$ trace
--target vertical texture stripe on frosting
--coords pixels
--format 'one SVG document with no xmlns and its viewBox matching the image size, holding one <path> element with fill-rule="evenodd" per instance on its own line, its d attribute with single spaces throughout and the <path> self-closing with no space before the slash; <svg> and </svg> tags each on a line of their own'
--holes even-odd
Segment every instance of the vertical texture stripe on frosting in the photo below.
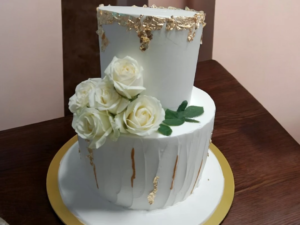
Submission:
<svg viewBox="0 0 300 225">
<path fill-rule="evenodd" d="M 87 158 L 89 159 L 90 163 L 91 167 L 92 165 L 95 180 L 97 188 L 98 190 L 99 188 L 97 177 L 96 167 L 93 161 L 94 157 L 93 156 L 93 150 L 88 148 L 89 155 L 88 153 Z"/>
<path fill-rule="evenodd" d="M 137 151 L 136 149 L 142 149 L 143 145 L 142 139 L 138 138 L 134 143 L 133 148 L 135 149 L 134 151 L 135 172 L 134 187 L 133 185 L 132 192 L 134 200 L 133 205 L 135 201 L 135 200 L 141 198 L 141 197 L 144 193 L 145 187 L 145 156 L 143 152 L 144 151 Z M 139 180 L 139 182 L 135 182 L 138 180 Z"/>
<path fill-rule="evenodd" d="M 209 123 L 205 125 L 205 126 L 199 134 L 199 138 L 198 138 L 200 149 L 202 149 L 203 150 L 199 152 L 199 157 L 198 155 L 197 159 L 193 165 L 193 174 L 192 179 L 190 183 L 190 186 L 188 190 L 185 195 L 184 199 L 185 199 L 190 196 L 190 193 L 194 187 L 194 182 L 196 178 L 198 175 L 199 166 L 203 160 L 204 157 L 206 157 L 208 150 L 209 137 L 210 137 L 209 131 L 211 131 L 213 123 Z M 200 173 L 199 178 L 202 170 L 200 168 Z M 204 168 L 203 165 L 202 168 Z M 205 130 L 206 132 L 203 131 Z M 197 183 L 197 180 L 196 181 Z"/>
<path fill-rule="evenodd" d="M 132 173 L 131 182 L 131 186 L 133 189 L 133 184 L 135 177 L 136 172 L 135 167 L 134 150 L 135 151 L 133 147 L 131 153 L 132 167 Z"/>
<path fill-rule="evenodd" d="M 191 194 L 192 194 L 194 189 L 199 176 L 202 165 L 203 161 L 202 160 L 198 171 L 198 172 L 194 185 L 192 189 Z"/>
<path fill-rule="evenodd" d="M 200 172 L 200 175 L 197 182 L 196 187 L 200 186 L 199 185 L 201 176 L 203 172 L 203 170 L 205 166 L 208 155 L 208 153 L 203 156 L 203 161 L 202 168 Z M 210 137 L 206 144 L 207 147 L 205 148 L 209 148 L 209 146 L 211 142 L 212 132 L 210 136 Z M 213 131 L 213 126 L 212 124 L 211 130 Z"/>
<path fill-rule="evenodd" d="M 120 143 L 115 143 L 115 145 L 111 146 L 112 157 L 111 164 L 110 181 L 107 186 L 109 188 L 107 189 L 110 194 L 109 200 L 114 203 L 118 202 L 117 201 L 117 197 L 121 190 L 121 176 L 122 164 L 122 159 L 120 156 L 121 150 L 120 145 L 121 147 Z"/>
<path fill-rule="evenodd" d="M 187 167 L 185 178 L 182 189 L 181 190 L 176 196 L 174 203 L 180 202 L 181 201 L 185 199 L 185 196 L 187 192 L 188 192 L 192 182 L 194 173 L 194 166 L 198 157 L 202 155 L 202 153 L 204 150 L 201 145 L 200 146 L 198 142 L 202 140 L 198 138 L 201 137 L 201 132 L 202 134 L 203 129 L 199 129 L 194 132 L 187 134 L 186 133 L 184 137 L 182 137 L 186 142 L 187 147 L 183 147 L 187 153 L 187 160 L 185 163 Z M 178 168 L 178 173 L 180 170 L 180 168 Z"/>
<path fill-rule="evenodd" d="M 178 159 L 178 155 L 177 155 L 175 163 L 174 168 L 172 179 L 172 183 L 170 189 L 171 191 L 173 188 L 174 181 L 176 174 L 177 165 Z"/>
</svg>

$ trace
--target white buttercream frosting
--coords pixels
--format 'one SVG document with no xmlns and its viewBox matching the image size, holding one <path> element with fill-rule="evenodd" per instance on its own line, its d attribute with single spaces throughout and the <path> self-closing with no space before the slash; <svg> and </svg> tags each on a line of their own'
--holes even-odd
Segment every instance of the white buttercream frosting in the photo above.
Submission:
<svg viewBox="0 0 300 225">
<path fill-rule="evenodd" d="M 204 92 L 194 86 L 190 105 L 204 106 L 204 114 L 196 118 L 201 123 L 185 123 L 181 126 L 177 127 L 172 127 L 173 131 L 172 135 L 168 137 L 158 133 L 154 133 L 148 136 L 142 137 L 130 134 L 122 134 L 116 143 L 108 139 L 104 145 L 93 151 L 93 162 L 95 165 L 98 184 L 98 194 L 111 202 L 121 206 L 136 209 L 150 210 L 167 207 L 184 200 L 190 195 L 200 179 L 206 160 L 210 138 L 212 133 L 215 113 L 215 106 L 213 100 Z M 96 185 L 95 176 L 93 169 L 89 164 L 88 153 L 88 143 L 83 139 L 79 137 L 79 142 L 82 166 L 84 171 L 90 180 L 89 185 Z M 154 178 L 158 176 L 157 185 L 153 204 L 149 204 L 148 197 L 150 193 L 154 191 Z M 134 167 L 132 158 L 134 148 Z M 174 177 L 174 169 L 176 163 L 176 173 Z"/>
<path fill-rule="evenodd" d="M 100 46 L 105 45 L 106 47 L 104 51 L 100 51 L 101 71 L 102 79 L 105 75 L 105 70 L 114 58 L 123 58 L 129 56 L 137 60 L 143 69 L 143 85 L 146 89 L 143 94 L 154 97 L 160 100 L 163 106 L 170 109 L 175 109 L 182 101 L 190 99 L 195 76 L 198 54 L 202 35 L 203 25 L 200 23 L 193 37 L 193 41 L 188 42 L 187 37 L 190 31 L 187 29 L 167 31 L 165 23 L 160 30 L 155 30 L 151 31 L 151 41 L 146 51 L 140 51 L 140 38 L 134 30 L 129 31 L 127 27 L 121 26 L 117 23 L 101 25 L 105 32 L 105 36 L 101 35 L 99 37 Z M 195 12 L 182 10 L 154 9 L 134 7 L 114 7 L 101 7 L 101 9 L 136 17 L 141 14 L 161 17 L 182 16 L 187 16 L 193 18 Z M 101 43 L 109 40 L 109 44 Z"/>
</svg>

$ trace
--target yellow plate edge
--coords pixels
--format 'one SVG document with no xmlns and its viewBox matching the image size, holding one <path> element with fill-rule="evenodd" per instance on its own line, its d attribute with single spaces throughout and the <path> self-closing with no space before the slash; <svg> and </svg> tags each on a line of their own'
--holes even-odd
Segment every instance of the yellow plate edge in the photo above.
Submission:
<svg viewBox="0 0 300 225">
<path fill-rule="evenodd" d="M 83 225 L 77 217 L 73 215 L 65 205 L 60 194 L 58 182 L 58 174 L 60 162 L 64 155 L 69 149 L 78 139 L 77 134 L 66 143 L 62 146 L 53 159 L 49 167 L 47 175 L 46 186 L 48 197 L 51 205 L 53 209 L 60 219 L 66 224 L 79 225 Z M 213 225 L 220 224 L 227 214 L 230 208 L 233 201 L 235 188 L 233 174 L 230 166 L 224 155 L 221 152 L 215 145 L 211 143 L 210 145 L 210 149 L 214 154 L 218 160 L 221 166 L 225 182 L 224 185 L 224 191 L 221 200 L 216 209 L 210 218 L 206 221 L 205 221 L 204 225 Z"/>
<path fill-rule="evenodd" d="M 218 160 L 220 164 L 223 173 L 224 179 L 224 189 L 222 197 L 219 204 L 218 205 L 213 214 L 204 224 L 205 225 L 213 225 L 220 224 L 224 219 L 229 211 L 230 208 L 233 201 L 234 196 L 235 186 L 233 174 L 230 166 L 227 160 L 220 150 L 212 143 L 211 143 L 209 148 L 214 154 Z"/>
<path fill-rule="evenodd" d="M 80 222 L 78 218 L 73 215 L 65 205 L 60 194 L 58 180 L 58 173 L 60 165 L 61 160 L 65 154 L 70 148 L 73 144 L 77 142 L 78 138 L 76 134 L 74 137 L 69 140 L 66 144 L 64 144 L 56 154 L 51 163 L 48 170 L 46 184 L 47 192 L 50 203 L 53 209 L 63 223 L 67 224 L 78 225 L 82 225 L 84 224 Z"/>
</svg>

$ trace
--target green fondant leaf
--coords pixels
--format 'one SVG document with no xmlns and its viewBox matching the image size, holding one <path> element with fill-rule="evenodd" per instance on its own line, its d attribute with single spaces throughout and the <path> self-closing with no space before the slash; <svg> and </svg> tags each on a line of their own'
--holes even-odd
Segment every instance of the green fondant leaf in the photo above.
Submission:
<svg viewBox="0 0 300 225">
<path fill-rule="evenodd" d="M 165 115 L 165 119 L 171 119 L 184 118 L 184 112 L 178 112 L 167 109 Z"/>
<path fill-rule="evenodd" d="M 198 121 L 193 119 L 185 118 L 185 122 L 199 123 L 201 122 Z"/>
<path fill-rule="evenodd" d="M 179 118 L 185 119 L 183 118 L 185 118 L 184 113 L 184 111 L 180 112 L 177 112 L 178 119 Z"/>
<path fill-rule="evenodd" d="M 167 119 L 162 122 L 165 124 L 171 126 L 178 126 L 183 124 L 184 123 L 184 119 L 180 118 L 177 118 L 173 119 Z"/>
<path fill-rule="evenodd" d="M 202 115 L 204 111 L 203 107 L 194 106 L 190 106 L 186 108 L 184 112 L 184 117 L 189 118 L 197 117 L 198 116 Z"/>
<path fill-rule="evenodd" d="M 169 126 L 162 124 L 160 124 L 160 128 L 159 126 L 158 132 L 166 136 L 170 136 L 172 132 L 172 130 Z"/>
<path fill-rule="evenodd" d="M 181 112 L 185 110 L 188 104 L 189 103 L 185 100 L 186 101 L 183 101 L 179 107 L 178 106 L 177 112 Z"/>
<path fill-rule="evenodd" d="M 165 119 L 174 119 L 178 118 L 177 113 L 177 112 L 167 109 L 166 108 L 165 115 Z"/>
</svg>

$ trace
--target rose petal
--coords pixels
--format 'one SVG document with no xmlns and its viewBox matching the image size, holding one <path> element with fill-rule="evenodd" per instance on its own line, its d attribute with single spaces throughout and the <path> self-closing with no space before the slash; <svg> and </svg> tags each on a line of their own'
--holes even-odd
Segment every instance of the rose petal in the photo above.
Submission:
<svg viewBox="0 0 300 225">
<path fill-rule="evenodd" d="M 116 114 L 118 114 L 125 110 L 128 105 L 129 105 L 130 101 L 128 99 L 122 98 L 121 99 L 121 100 L 118 105 L 117 107 Z"/>
<path fill-rule="evenodd" d="M 90 146 L 93 148 L 97 148 L 104 144 L 106 136 L 108 136 L 112 131 L 112 126 L 109 120 L 109 115 L 105 112 L 101 112 L 96 109 L 92 108 L 88 108 L 84 107 L 78 114 L 74 114 L 73 120 L 72 122 L 72 126 L 78 135 L 84 139 L 90 140 L 91 142 Z"/>
<path fill-rule="evenodd" d="M 126 129 L 125 128 L 124 119 L 123 121 L 124 111 L 123 113 L 117 114 L 114 119 L 115 119 L 115 122 L 117 127 L 120 131 L 122 133 L 127 133 Z"/>
<path fill-rule="evenodd" d="M 118 126 L 116 122 L 112 116 L 109 116 L 109 120 L 112 128 L 111 136 L 110 134 L 112 140 L 115 141 L 117 141 L 120 135 L 120 130 L 119 132 Z"/>
</svg>

